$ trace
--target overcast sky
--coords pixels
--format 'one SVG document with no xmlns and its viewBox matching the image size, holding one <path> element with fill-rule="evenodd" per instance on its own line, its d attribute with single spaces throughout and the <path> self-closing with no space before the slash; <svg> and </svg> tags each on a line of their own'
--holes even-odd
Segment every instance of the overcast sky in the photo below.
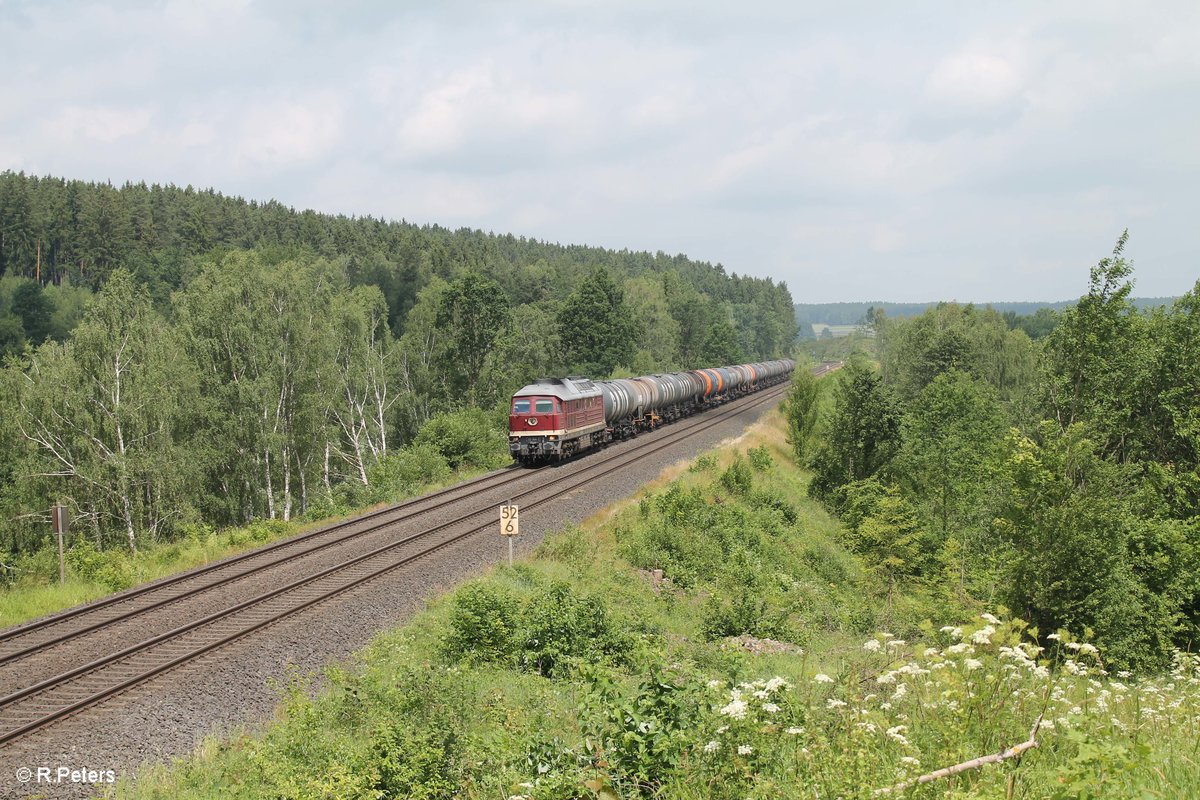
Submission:
<svg viewBox="0 0 1200 800">
<path fill-rule="evenodd" d="M 345 3 L 265 2 L 72 3 L 0 1 L 0 168 L 87 179 L 188 184 L 304 208 L 506 232 L 554 241 L 687 254 L 737 272 L 786 280 L 797 302 L 954 299 L 965 301 L 1069 298 L 1086 290 L 1087 270 L 1128 226 L 1138 296 L 1173 295 L 1192 288 L 1200 268 L 1200 3 L 858 3 L 635 1 Z"/>
</svg>

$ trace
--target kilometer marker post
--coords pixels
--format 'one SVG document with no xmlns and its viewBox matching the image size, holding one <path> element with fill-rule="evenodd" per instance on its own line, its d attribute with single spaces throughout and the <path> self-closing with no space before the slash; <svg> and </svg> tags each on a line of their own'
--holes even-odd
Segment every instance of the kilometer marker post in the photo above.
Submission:
<svg viewBox="0 0 1200 800">
<path fill-rule="evenodd" d="M 507 505 L 500 506 L 500 532 L 508 541 L 508 563 L 511 568 L 513 564 L 513 538 L 519 535 L 519 508 L 510 500 Z"/>
</svg>

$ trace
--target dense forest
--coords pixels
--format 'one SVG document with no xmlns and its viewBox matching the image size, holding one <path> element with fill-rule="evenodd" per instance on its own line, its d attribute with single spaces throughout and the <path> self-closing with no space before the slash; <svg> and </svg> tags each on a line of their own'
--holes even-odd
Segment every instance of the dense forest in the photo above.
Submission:
<svg viewBox="0 0 1200 800">
<path fill-rule="evenodd" d="M 782 283 L 724 273 L 723 267 L 676 256 L 553 244 L 505 235 L 322 214 L 172 186 L 98 184 L 0 173 L 0 352 L 7 360 L 0 378 L 0 546 L 11 556 L 43 548 L 48 540 L 47 507 L 60 500 L 71 508 L 75 543 L 100 549 L 175 538 L 196 524 L 222 525 L 327 513 L 379 499 L 378 489 L 469 461 L 472 450 L 501 435 L 502 409 L 511 391 L 538 375 L 577 372 L 599 377 L 782 356 L 795 340 L 791 295 Z"/>
<path fill-rule="evenodd" d="M 855 358 L 840 377 L 831 410 L 821 419 L 811 386 L 802 378 L 788 403 L 792 443 L 816 472 L 810 491 L 843 516 L 853 547 L 877 572 L 898 585 L 918 581 L 953 605 L 1003 604 L 1047 634 L 1063 627 L 1093 636 L 1113 667 L 1163 668 L 1173 647 L 1193 651 L 1200 642 L 1200 325 L 1200 284 L 1167 308 L 1140 311 L 1130 302 L 1131 265 L 1123 256 L 1124 236 L 1113 254 L 1092 269 L 1088 294 L 1060 313 L 1050 334 L 1036 343 L 993 310 L 943 303 L 910 320 L 874 317 L 880 370 L 866 358 Z"/>
</svg>

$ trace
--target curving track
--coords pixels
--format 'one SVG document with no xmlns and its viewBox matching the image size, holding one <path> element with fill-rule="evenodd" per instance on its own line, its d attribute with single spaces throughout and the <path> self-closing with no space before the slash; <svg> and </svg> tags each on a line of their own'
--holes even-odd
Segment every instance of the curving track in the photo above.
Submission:
<svg viewBox="0 0 1200 800">
<path fill-rule="evenodd" d="M 373 580 L 495 527 L 495 500 L 498 492 L 529 510 L 576 491 L 598 477 L 634 463 L 742 413 L 778 399 L 787 386 L 775 386 L 711 412 L 681 421 L 636 447 L 613 454 L 596 454 L 582 459 L 577 469 L 555 478 L 555 470 L 505 469 L 398 505 L 289 539 L 0 633 L 0 707 L 0 745 L 10 743 L 229 644 L 252 635 Z M 452 506 L 463 513 L 398 538 L 388 535 L 401 523 Z M 820 375 L 837 367 L 827 363 L 813 371 Z"/>
</svg>

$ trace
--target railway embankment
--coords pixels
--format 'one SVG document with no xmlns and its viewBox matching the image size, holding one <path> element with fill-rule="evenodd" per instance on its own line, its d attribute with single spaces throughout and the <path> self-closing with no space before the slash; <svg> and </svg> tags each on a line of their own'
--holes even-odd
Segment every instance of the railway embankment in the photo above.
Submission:
<svg viewBox="0 0 1200 800">
<path fill-rule="evenodd" d="M 1064 633 L 1054 654 L 1036 647 L 1023 625 L 997 610 L 951 608 L 930 587 L 886 582 L 842 546 L 842 526 L 806 496 L 810 474 L 794 465 L 783 441 L 783 420 L 775 413 L 685 463 L 672 463 L 630 501 L 603 505 L 578 524 L 561 526 L 514 566 L 500 566 L 444 595 L 395 630 L 374 638 L 348 666 L 331 670 L 315 697 L 299 679 L 283 686 L 277 723 L 208 740 L 186 759 L 124 776 L 112 790 L 120 797 L 502 797 L 511 798 L 933 796 L 951 788 L 957 797 L 1036 796 L 1129 796 L 1148 787 L 1158 796 L 1191 797 L 1200 783 L 1193 753 L 1200 701 L 1200 661 L 1181 655 L 1172 674 L 1138 681 L 1106 673 L 1095 648 Z"/>
</svg>

